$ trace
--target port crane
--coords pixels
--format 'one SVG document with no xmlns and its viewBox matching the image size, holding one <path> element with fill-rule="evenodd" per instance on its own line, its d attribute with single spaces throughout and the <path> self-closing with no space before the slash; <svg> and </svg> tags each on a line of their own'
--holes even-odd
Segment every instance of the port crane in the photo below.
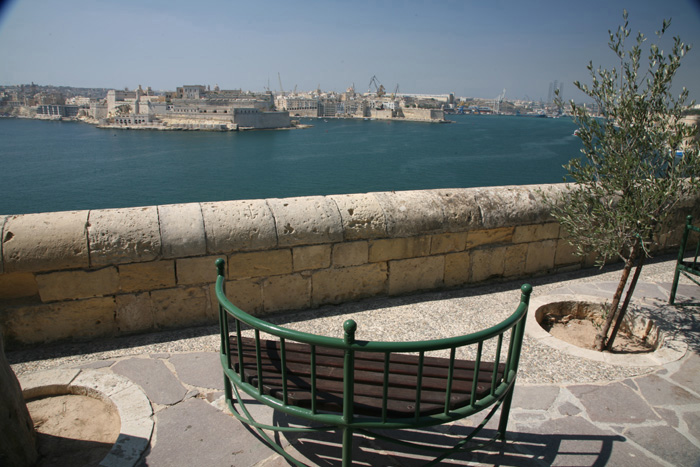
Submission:
<svg viewBox="0 0 700 467">
<path fill-rule="evenodd" d="M 399 93 L 399 85 L 397 82 L 397 84 L 394 91 L 391 96 L 392 100 L 395 100 Z"/>
<path fill-rule="evenodd" d="M 374 85 L 377 97 L 381 97 L 385 95 L 386 93 L 384 86 L 380 83 L 376 76 L 377 75 L 373 75 L 369 83 L 368 88 L 368 93 L 372 92 L 372 85 Z"/>
<path fill-rule="evenodd" d="M 503 101 L 505 98 L 506 93 L 506 89 L 504 88 L 500 95 L 494 99 L 493 112 L 494 113 L 499 113 L 500 111 L 500 105 Z"/>
<path fill-rule="evenodd" d="M 283 97 L 285 95 L 284 90 L 282 85 L 281 76 L 279 72 L 278 73 L 278 77 L 280 90 L 280 93 Z"/>
</svg>

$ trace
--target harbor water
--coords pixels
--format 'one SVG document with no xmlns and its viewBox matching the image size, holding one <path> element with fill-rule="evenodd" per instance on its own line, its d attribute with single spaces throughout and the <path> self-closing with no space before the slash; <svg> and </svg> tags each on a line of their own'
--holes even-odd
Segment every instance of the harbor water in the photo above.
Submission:
<svg viewBox="0 0 700 467">
<path fill-rule="evenodd" d="M 195 202 L 407 190 L 549 183 L 561 182 L 565 174 L 563 164 L 580 154 L 581 142 L 574 136 L 575 124 L 568 118 L 552 119 L 505 116 L 468 116 L 452 115 L 450 124 L 385 121 L 303 119 L 313 127 L 304 129 L 267 131 L 225 132 L 107 130 L 81 123 L 2 118 L 0 122 L 0 164 L 4 174 L 0 214 L 10 214 L 155 205 Z"/>
</svg>

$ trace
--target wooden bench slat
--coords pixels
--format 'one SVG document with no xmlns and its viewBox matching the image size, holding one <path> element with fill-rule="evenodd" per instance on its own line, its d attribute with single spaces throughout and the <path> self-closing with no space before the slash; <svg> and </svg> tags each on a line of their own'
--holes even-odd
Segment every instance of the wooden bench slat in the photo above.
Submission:
<svg viewBox="0 0 700 467">
<path fill-rule="evenodd" d="M 374 397 L 381 397 L 382 393 L 382 386 L 372 383 L 355 380 L 355 384 L 356 394 Z M 402 400 L 411 401 L 415 401 L 415 385 L 412 387 L 406 387 L 390 385 L 389 387 L 390 397 Z M 422 386 L 421 400 L 431 402 L 440 403 L 444 403 L 445 395 L 445 390 Z M 335 393 L 343 393 L 342 381 L 317 379 L 317 385 L 319 389 L 324 392 Z M 310 389 L 311 377 L 299 375 L 292 375 L 288 381 L 295 391 Z M 278 374 L 271 374 L 267 375 L 263 372 L 263 381 L 265 386 L 274 387 L 281 387 L 281 376 Z M 451 400 L 456 403 L 471 395 L 466 387 L 452 389 Z M 478 392 L 483 392 L 489 388 L 487 384 L 478 384 Z M 257 375 L 253 375 L 248 378 L 257 383 Z"/>
<path fill-rule="evenodd" d="M 354 408 L 359 415 L 381 416 L 384 378 L 384 353 L 355 352 Z M 415 413 L 418 360 L 417 355 L 391 354 L 387 408 L 388 416 L 406 417 Z M 316 363 L 317 409 L 323 411 L 342 412 L 343 388 L 343 351 L 339 349 L 316 347 Z M 311 406 L 311 389 L 310 346 L 296 343 L 286 343 L 286 366 L 289 404 L 307 408 Z M 444 410 L 449 359 L 434 357 L 424 357 L 420 414 L 425 415 L 438 413 Z M 278 341 L 261 340 L 261 366 L 264 392 L 282 399 L 282 383 L 280 345 Z M 474 361 L 456 360 L 450 403 L 451 409 L 462 406 L 470 402 L 474 373 Z M 257 387 L 258 381 L 255 341 L 249 338 L 242 338 L 245 380 Z M 494 364 L 482 361 L 477 386 L 477 398 L 485 396 L 490 391 Z M 232 364 L 238 372 L 238 353 L 236 339 L 230 339 Z M 501 363 L 497 380 L 501 379 L 505 366 Z"/>
<path fill-rule="evenodd" d="M 360 352 L 355 352 L 355 369 L 362 370 L 383 372 L 384 366 L 384 354 L 372 352 Z M 391 373 L 416 375 L 417 356 L 403 354 L 390 354 Z M 423 375 L 438 378 L 446 378 L 449 370 L 449 359 L 425 356 L 424 361 L 424 368 Z M 342 351 L 338 349 L 324 348 L 317 348 L 316 362 L 319 366 L 342 368 L 344 363 Z M 310 346 L 287 343 L 287 362 L 294 362 L 310 364 Z M 472 381 L 476 362 L 469 360 L 455 360 L 454 379 L 464 379 Z M 264 341 L 266 346 L 266 359 L 281 361 L 278 341 Z M 255 348 L 253 339 L 243 339 L 244 357 L 255 358 Z M 480 374 L 485 372 L 492 373 L 494 366 L 493 362 L 482 361 L 480 368 Z M 236 348 L 236 343 L 232 340 L 231 347 Z"/>
<path fill-rule="evenodd" d="M 396 371 L 394 365 L 390 366 L 389 384 L 394 385 L 404 385 L 410 387 L 414 387 L 417 381 L 417 365 L 411 366 L 403 364 L 404 371 Z M 383 384 L 383 368 L 369 368 L 355 365 L 355 381 L 374 382 L 378 384 Z M 443 388 L 447 377 L 447 370 L 437 372 L 424 370 L 423 377 L 423 386 Z M 317 377 L 321 378 L 343 380 L 342 366 L 325 366 L 317 360 Z M 295 374 L 310 376 L 311 370 L 309 362 L 300 362 L 295 360 L 293 355 L 287 355 L 287 370 Z M 468 387 L 474 379 L 474 371 L 456 370 L 453 385 Z M 281 372 L 281 360 L 268 360 L 263 355 L 263 373 L 276 373 Z M 256 371 L 255 364 L 255 353 L 246 351 L 243 356 L 246 371 Z M 486 369 L 480 369 L 478 382 L 488 383 L 492 382 L 492 370 Z"/>
<path fill-rule="evenodd" d="M 367 352 L 357 351 L 355 354 L 355 360 L 364 360 L 384 363 L 384 354 L 376 352 Z M 447 368 L 449 364 L 449 360 L 445 358 L 425 356 L 424 361 L 425 368 L 432 366 L 440 368 Z M 339 349 L 319 346 L 317 349 L 317 357 L 324 356 L 343 358 L 343 351 Z M 415 355 L 407 354 L 391 353 L 391 363 L 402 363 L 415 364 L 416 360 Z M 286 347 L 288 351 L 293 351 L 298 354 L 310 354 L 310 346 L 306 344 L 287 342 Z M 474 361 L 470 360 L 455 360 L 455 368 L 468 369 L 474 369 Z M 279 341 L 267 340 L 262 340 L 269 351 L 275 349 L 279 353 Z M 249 345 L 254 349 L 254 340 L 251 338 L 243 338 L 244 348 Z M 485 366 L 488 362 L 482 362 Z"/>
<path fill-rule="evenodd" d="M 404 376 L 389 374 L 389 388 L 397 390 L 405 388 L 414 393 L 417 382 L 416 376 Z M 383 373 L 355 372 L 355 384 L 359 383 L 380 388 L 383 386 Z M 304 387 L 311 387 L 310 379 L 311 375 L 310 369 L 297 366 L 287 366 L 288 378 L 293 384 L 296 378 L 309 382 Z M 439 391 L 444 395 L 446 387 L 444 381 L 437 378 L 423 378 L 422 387 L 424 391 Z M 472 381 L 454 381 L 452 385 L 452 393 L 457 394 L 471 394 Z M 324 387 L 343 379 L 334 375 L 326 376 L 317 370 L 316 377 L 317 385 Z M 277 374 L 281 374 L 278 366 L 263 365 L 263 381 L 267 382 L 270 378 L 274 378 Z M 490 373 L 483 375 L 479 373 L 479 389 L 485 389 L 490 386 L 492 374 Z M 244 365 L 245 373 L 254 377 L 258 374 L 254 365 Z M 235 368 L 238 369 L 238 363 L 234 362 Z"/>
</svg>

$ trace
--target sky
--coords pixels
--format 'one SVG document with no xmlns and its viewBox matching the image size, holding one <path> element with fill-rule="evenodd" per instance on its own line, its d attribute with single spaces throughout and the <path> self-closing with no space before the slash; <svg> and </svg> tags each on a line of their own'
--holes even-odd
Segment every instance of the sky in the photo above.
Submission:
<svg viewBox="0 0 700 467">
<path fill-rule="evenodd" d="M 222 88 L 258 91 L 283 89 L 343 91 L 353 84 L 358 92 L 366 92 L 373 75 L 392 93 L 398 85 L 400 93 L 444 94 L 453 92 L 460 97 L 495 98 L 506 88 L 506 99 L 547 99 L 551 81 L 563 82 L 563 98 L 578 100 L 584 96 L 571 84 L 575 81 L 590 82 L 587 64 L 615 66 L 614 56 L 607 46 L 609 29 L 616 30 L 622 21 L 622 9 L 628 9 L 631 31 L 643 33 L 652 41 L 664 18 L 673 20 L 661 45 L 667 51 L 672 36 L 680 36 L 683 41 L 697 46 L 684 58 L 673 89 L 684 87 L 700 102 L 700 0 L 590 0 L 586 1 L 554 0 L 407 0 L 305 1 L 271 0 L 184 1 L 176 0 L 9 0 L 0 6 L 0 85 L 30 83 L 119 89 L 151 86 L 155 90 L 172 90 L 184 84 L 218 85 Z"/>
</svg>

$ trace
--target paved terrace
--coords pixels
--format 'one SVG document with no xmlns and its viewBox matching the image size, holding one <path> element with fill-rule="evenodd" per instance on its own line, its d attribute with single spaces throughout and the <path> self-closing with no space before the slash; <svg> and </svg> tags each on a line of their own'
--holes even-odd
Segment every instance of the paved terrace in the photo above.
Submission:
<svg viewBox="0 0 700 467">
<path fill-rule="evenodd" d="M 700 464 L 700 289 L 684 279 L 677 301 L 686 305 L 674 307 L 666 305 L 675 262 L 669 255 L 645 266 L 633 303 L 637 312 L 652 317 L 666 334 L 670 344 L 651 355 L 609 355 L 596 361 L 584 357 L 586 352 L 561 346 L 554 348 L 530 332 L 526 334 L 509 427 L 508 443 L 449 461 L 459 465 L 695 466 Z M 172 466 L 282 466 L 288 464 L 228 413 L 223 402 L 223 382 L 218 360 L 218 335 L 215 326 L 171 332 L 118 338 L 97 343 L 65 345 L 10 352 L 8 357 L 25 391 L 43 392 L 48 385 L 81 387 L 110 399 L 119 408 L 123 433 L 103 463 L 109 465 Z M 350 317 L 358 321 L 358 339 L 410 339 L 457 335 L 495 323 L 513 311 L 518 303 L 520 282 L 508 282 L 395 298 L 376 299 L 307 311 L 273 320 L 300 330 L 340 336 L 342 322 Z M 529 281 L 534 287 L 532 312 L 540 304 L 567 298 L 611 297 L 619 277 L 619 266 L 534 278 Z M 310 465 L 339 465 L 339 438 L 329 434 L 287 436 L 286 449 L 306 459 Z M 421 458 L 414 451 L 356 437 L 357 465 L 421 465 Z M 466 431 L 469 419 L 445 427 L 407 432 L 404 436 L 438 444 L 447 443 Z M 264 420 L 284 425 L 291 420 L 259 406 L 254 408 Z"/>
</svg>

